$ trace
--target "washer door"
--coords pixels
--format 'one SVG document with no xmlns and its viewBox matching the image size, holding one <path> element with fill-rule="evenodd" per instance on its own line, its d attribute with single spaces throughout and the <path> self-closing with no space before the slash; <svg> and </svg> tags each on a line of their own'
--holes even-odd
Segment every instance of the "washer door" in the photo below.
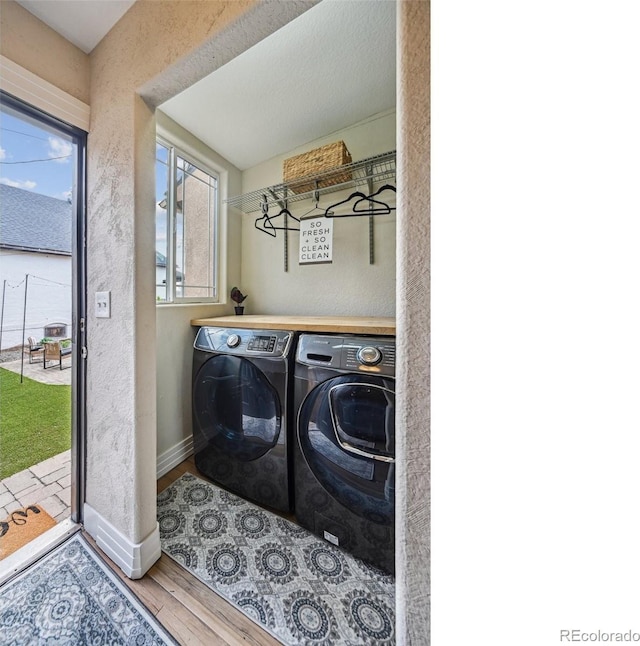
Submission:
<svg viewBox="0 0 640 646">
<path fill-rule="evenodd" d="M 381 524 L 392 524 L 394 517 L 394 488 L 395 392 L 393 379 L 364 375 L 346 375 L 326 380 L 310 392 L 300 408 L 298 423 L 298 442 L 306 463 L 316 479 L 331 496 L 355 514 Z"/>
<path fill-rule="evenodd" d="M 218 453 L 227 455 L 238 461 L 250 461 L 262 457 L 277 444 L 281 429 L 281 403 L 277 392 L 263 373 L 250 360 L 230 355 L 218 355 L 205 362 L 197 375 L 193 385 L 193 398 L 197 451 L 205 446 L 214 448 Z"/>
</svg>

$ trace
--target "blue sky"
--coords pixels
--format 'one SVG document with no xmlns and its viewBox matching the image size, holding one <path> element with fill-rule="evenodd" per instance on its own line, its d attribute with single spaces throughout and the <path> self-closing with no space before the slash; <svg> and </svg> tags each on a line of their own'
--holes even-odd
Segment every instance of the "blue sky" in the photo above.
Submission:
<svg viewBox="0 0 640 646">
<path fill-rule="evenodd" d="M 60 199 L 67 199 L 71 194 L 73 179 L 75 152 L 72 142 L 49 131 L 35 126 L 24 120 L 17 118 L 3 110 L 0 114 L 0 183 L 28 190 Z"/>
<path fill-rule="evenodd" d="M 73 143 L 67 139 L 14 115 L 4 108 L 0 113 L 0 183 L 60 199 L 68 199 L 71 195 L 73 181 L 75 152 Z M 157 250 L 167 256 L 166 210 L 159 206 L 166 190 L 166 166 L 162 164 L 167 161 L 166 149 L 159 145 L 157 150 L 160 163 L 156 164 L 157 188 L 156 212 Z"/>
</svg>

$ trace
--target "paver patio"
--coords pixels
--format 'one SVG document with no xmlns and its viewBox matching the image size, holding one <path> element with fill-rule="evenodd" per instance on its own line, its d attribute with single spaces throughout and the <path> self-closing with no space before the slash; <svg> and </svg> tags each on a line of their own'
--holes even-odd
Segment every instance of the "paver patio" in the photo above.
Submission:
<svg viewBox="0 0 640 646">
<path fill-rule="evenodd" d="M 70 516 L 71 485 L 71 468 L 70 449 L 0 481 L 0 521 L 18 509 L 35 504 L 39 505 L 59 523 Z"/>
<path fill-rule="evenodd" d="M 8 361 L 0 363 L 0 367 L 11 371 L 18 374 L 22 372 L 23 376 L 39 382 L 54 385 L 71 385 L 72 375 L 73 370 L 68 369 L 60 370 L 58 366 L 53 365 L 45 370 L 43 367 L 42 359 L 30 365 L 26 356 L 23 364 L 21 367 L 21 360 Z"/>
</svg>

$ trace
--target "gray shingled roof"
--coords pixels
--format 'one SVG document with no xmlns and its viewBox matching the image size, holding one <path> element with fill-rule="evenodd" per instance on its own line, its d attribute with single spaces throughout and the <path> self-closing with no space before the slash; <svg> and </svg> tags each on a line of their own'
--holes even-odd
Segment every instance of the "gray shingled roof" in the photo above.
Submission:
<svg viewBox="0 0 640 646">
<path fill-rule="evenodd" d="M 0 184 L 0 248 L 6 248 L 64 254 L 71 254 L 72 246 L 72 205 L 65 201 L 21 189 Z"/>
<path fill-rule="evenodd" d="M 156 250 L 156 267 L 167 267 L 167 261 L 166 256 Z M 176 268 L 176 277 L 178 281 L 182 281 L 184 277 L 181 271 Z"/>
</svg>

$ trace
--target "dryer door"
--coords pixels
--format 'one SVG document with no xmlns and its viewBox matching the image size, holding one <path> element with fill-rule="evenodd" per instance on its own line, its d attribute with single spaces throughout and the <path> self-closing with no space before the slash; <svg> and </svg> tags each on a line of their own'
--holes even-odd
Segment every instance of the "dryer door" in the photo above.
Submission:
<svg viewBox="0 0 640 646">
<path fill-rule="evenodd" d="M 394 488 L 395 392 L 393 379 L 364 375 L 344 375 L 327 380 L 312 390 L 305 399 L 300 409 L 298 424 L 298 442 L 306 463 L 316 479 L 333 498 L 358 515 L 381 524 L 392 524 L 394 517 Z"/>
<path fill-rule="evenodd" d="M 205 362 L 194 380 L 193 389 L 195 452 L 212 447 L 218 454 L 227 455 L 237 461 L 250 461 L 262 457 L 278 443 L 282 424 L 280 399 L 277 392 L 263 373 L 250 360 L 230 355 L 218 355 Z"/>
</svg>

